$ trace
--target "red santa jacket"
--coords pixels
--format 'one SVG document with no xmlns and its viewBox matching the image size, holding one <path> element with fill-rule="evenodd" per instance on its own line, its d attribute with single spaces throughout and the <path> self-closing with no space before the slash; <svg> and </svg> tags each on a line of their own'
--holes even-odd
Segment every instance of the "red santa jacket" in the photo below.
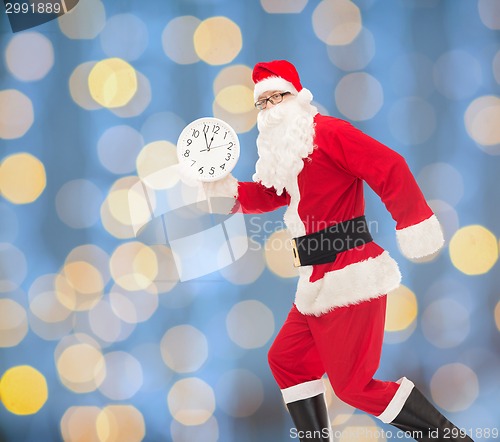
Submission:
<svg viewBox="0 0 500 442">
<path fill-rule="evenodd" d="M 239 182 L 237 188 L 237 198 L 244 213 L 260 213 L 274 210 L 288 204 L 284 219 L 291 236 L 296 237 L 314 232 L 333 224 L 363 215 L 365 205 L 363 189 L 363 180 L 377 193 L 396 222 L 396 234 L 402 253 L 412 259 L 432 254 L 440 249 L 444 241 L 439 223 L 426 201 L 403 157 L 355 128 L 347 122 L 336 118 L 317 114 L 315 118 L 315 149 L 304 162 L 304 166 L 297 179 L 282 195 L 278 196 L 275 191 L 255 182 Z M 336 307 L 357 303 L 386 294 L 399 286 L 401 278 L 397 263 L 374 241 L 360 247 L 339 253 L 334 262 L 325 264 L 299 267 L 299 279 L 295 300 L 297 308 L 304 314 L 320 315 Z"/>
</svg>

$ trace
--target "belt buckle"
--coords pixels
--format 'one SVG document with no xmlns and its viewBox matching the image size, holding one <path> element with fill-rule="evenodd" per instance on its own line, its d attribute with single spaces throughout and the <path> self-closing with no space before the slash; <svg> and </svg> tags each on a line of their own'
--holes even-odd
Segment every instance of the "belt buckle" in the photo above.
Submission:
<svg viewBox="0 0 500 442">
<path fill-rule="evenodd" d="M 293 254 L 293 261 L 294 267 L 300 267 L 301 265 L 300 257 L 299 255 L 297 246 L 295 238 L 292 238 L 291 241 L 292 250 Z"/>
</svg>

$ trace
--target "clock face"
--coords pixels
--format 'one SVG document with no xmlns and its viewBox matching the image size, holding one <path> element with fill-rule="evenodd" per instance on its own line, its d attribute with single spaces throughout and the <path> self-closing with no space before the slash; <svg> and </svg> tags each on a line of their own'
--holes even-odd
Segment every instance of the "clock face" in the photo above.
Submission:
<svg viewBox="0 0 500 442">
<path fill-rule="evenodd" d="M 177 155 L 180 163 L 184 164 L 185 168 L 192 177 L 201 181 L 216 181 L 228 175 L 237 163 L 239 156 L 239 142 L 236 132 L 225 122 L 219 119 L 210 117 L 204 117 L 196 120 L 186 126 L 180 135 L 177 144 Z"/>
</svg>

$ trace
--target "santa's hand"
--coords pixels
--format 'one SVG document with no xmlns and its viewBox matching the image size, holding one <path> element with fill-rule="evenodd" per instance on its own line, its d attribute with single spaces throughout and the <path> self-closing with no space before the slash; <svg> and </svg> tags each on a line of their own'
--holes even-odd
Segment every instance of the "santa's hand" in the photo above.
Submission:
<svg viewBox="0 0 500 442">
<path fill-rule="evenodd" d="M 238 192 L 238 180 L 230 174 L 225 177 L 219 180 L 212 182 L 207 182 L 203 183 L 203 185 L 207 198 L 237 198 Z"/>
</svg>

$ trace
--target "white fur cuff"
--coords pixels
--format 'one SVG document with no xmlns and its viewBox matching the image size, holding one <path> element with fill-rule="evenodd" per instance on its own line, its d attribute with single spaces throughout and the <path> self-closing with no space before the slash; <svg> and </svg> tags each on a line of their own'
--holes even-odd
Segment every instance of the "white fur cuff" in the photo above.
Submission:
<svg viewBox="0 0 500 442">
<path fill-rule="evenodd" d="M 376 417 L 380 420 L 385 423 L 392 423 L 401 411 L 409 396 L 414 387 L 413 383 L 405 377 L 403 377 L 396 382 L 401 385 L 400 386 L 391 401 L 388 405 L 384 412 Z"/>
<path fill-rule="evenodd" d="M 238 194 L 238 180 L 230 174 L 220 180 L 203 184 L 206 195 L 209 198 L 237 198 Z"/>
<path fill-rule="evenodd" d="M 322 378 L 317 380 L 310 381 L 295 385 L 291 387 L 287 388 L 281 390 L 283 397 L 285 403 L 289 403 L 305 399 L 316 396 L 325 392 L 325 388 Z"/>
<path fill-rule="evenodd" d="M 396 231 L 397 240 L 402 253 L 406 257 L 410 259 L 415 259 L 430 255 L 438 251 L 444 245 L 444 239 L 442 230 L 439 222 L 436 216 L 432 215 L 431 217 L 417 224 Z"/>
</svg>

